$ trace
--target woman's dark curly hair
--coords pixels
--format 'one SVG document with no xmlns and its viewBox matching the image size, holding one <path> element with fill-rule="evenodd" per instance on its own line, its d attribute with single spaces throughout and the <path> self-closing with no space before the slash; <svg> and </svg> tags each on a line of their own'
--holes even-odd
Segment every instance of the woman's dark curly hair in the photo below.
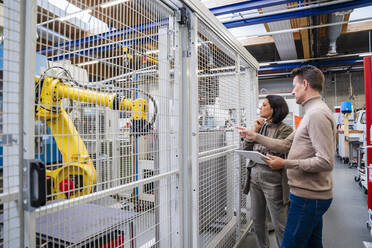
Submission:
<svg viewBox="0 0 372 248">
<path fill-rule="evenodd" d="M 288 106 L 285 100 L 282 96 L 276 95 L 267 95 L 266 98 L 268 101 L 272 109 L 273 109 L 272 122 L 277 124 L 278 123 L 279 123 L 286 117 L 289 112 Z"/>
</svg>

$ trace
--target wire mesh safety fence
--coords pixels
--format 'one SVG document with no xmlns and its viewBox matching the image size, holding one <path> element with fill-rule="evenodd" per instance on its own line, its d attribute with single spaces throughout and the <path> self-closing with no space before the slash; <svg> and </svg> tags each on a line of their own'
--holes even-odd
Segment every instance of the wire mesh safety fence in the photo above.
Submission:
<svg viewBox="0 0 372 248">
<path fill-rule="evenodd" d="M 250 68 L 246 62 L 241 61 L 240 88 L 240 97 L 241 109 L 240 114 L 241 122 L 241 126 L 253 128 L 253 122 L 257 117 L 257 104 L 258 98 L 257 94 L 258 90 L 258 82 L 257 78 L 256 71 Z M 239 166 L 240 174 L 240 198 L 240 228 L 243 233 L 248 230 L 250 226 L 251 222 L 251 213 L 250 198 L 242 192 L 242 188 L 246 184 L 247 170 L 246 166 L 248 161 L 241 157 Z"/>
<path fill-rule="evenodd" d="M 22 206 L 17 202 L 20 182 L 19 183 L 20 143 L 20 118 L 19 107 L 22 103 L 21 91 L 20 64 L 22 63 L 20 51 L 21 43 L 21 1 L 4 1 L 4 5 L 0 5 L 0 71 L 0 172 L 0 247 L 20 247 L 19 242 L 21 238 L 21 218 Z"/>
<path fill-rule="evenodd" d="M 241 187 L 239 158 L 235 156 L 233 150 L 239 147 L 239 133 L 233 128 L 240 125 L 247 126 L 254 108 L 250 99 L 254 85 L 251 80 L 247 65 L 241 67 L 239 59 L 236 55 L 235 51 L 201 21 L 198 24 L 198 89 L 199 111 L 199 172 L 198 176 L 199 190 L 199 241 L 200 247 L 232 247 L 236 242 L 239 235 L 237 228 L 236 212 L 240 210 L 236 203 L 237 198 L 234 194 Z M 239 173 L 234 174 L 237 168 Z"/>
<path fill-rule="evenodd" d="M 239 136 L 234 127 L 238 125 L 248 125 L 252 118 L 252 107 L 256 100 L 252 95 L 257 92 L 256 69 L 204 22 L 198 19 L 196 27 L 190 27 L 182 23 L 182 11 L 167 1 L 137 0 L 124 1 L 88 0 L 45 0 L 29 1 L 28 20 L 37 20 L 28 38 L 36 41 L 36 47 L 31 41 L 27 46 L 19 40 L 20 24 L 20 1 L 5 1 L 0 12 L 2 38 L 0 50 L 1 79 L 0 83 L 0 127 L 1 131 L 0 158 L 1 187 L 0 198 L 0 247 L 19 247 L 24 242 L 31 247 L 182 247 L 188 237 L 183 235 L 184 228 L 197 229 L 198 247 L 233 247 L 239 240 L 240 197 L 239 188 L 242 173 L 237 171 L 239 160 L 232 151 L 239 146 Z M 184 138 L 180 119 L 186 123 L 190 117 L 181 116 L 184 100 L 181 88 L 185 84 L 183 76 L 188 73 L 197 75 L 197 81 L 189 81 L 197 87 L 198 110 L 192 109 L 191 116 L 198 116 L 198 150 L 191 156 L 197 156 L 197 165 L 190 167 L 198 176 L 190 181 L 198 185 L 198 198 L 185 203 L 186 193 L 181 180 L 196 174 L 183 169 L 185 158 L 191 154 L 182 146 Z M 190 57 L 189 51 L 182 50 L 181 42 L 191 43 L 186 29 L 197 28 L 195 64 L 184 65 L 183 57 Z M 186 210 L 183 204 L 198 205 L 197 222 L 188 227 L 183 223 Z M 27 141 L 23 154 L 27 154 L 23 164 L 20 146 L 21 124 L 27 125 Z M 28 68 L 29 77 L 30 85 L 21 84 L 18 68 Z M 21 64 L 20 46 L 31 47 L 32 51 L 25 51 L 31 64 Z M 17 112 L 23 104 L 25 113 Z M 18 201 L 18 197 L 23 197 L 25 205 Z M 182 41 L 180 33 L 189 38 Z M 21 185 L 25 192 L 18 192 Z"/>
<path fill-rule="evenodd" d="M 35 154 L 46 166 L 46 180 L 47 204 L 36 212 L 35 228 L 37 246 L 48 247 L 146 247 L 155 246 L 170 247 L 177 228 L 170 229 L 170 223 L 179 217 L 170 209 L 178 199 L 175 190 L 177 183 L 177 131 L 175 127 L 178 113 L 174 112 L 178 99 L 173 98 L 177 86 L 171 71 L 175 71 L 174 58 L 174 13 L 159 2 L 145 0 L 123 1 L 37 0 L 37 26 L 35 102 Z"/>
</svg>

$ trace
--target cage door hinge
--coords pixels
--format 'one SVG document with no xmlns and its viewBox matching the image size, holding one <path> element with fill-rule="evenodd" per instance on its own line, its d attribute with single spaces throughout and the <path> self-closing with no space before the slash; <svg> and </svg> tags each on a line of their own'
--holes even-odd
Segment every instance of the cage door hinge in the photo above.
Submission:
<svg viewBox="0 0 372 248">
<path fill-rule="evenodd" d="M 186 50 L 182 52 L 182 57 L 191 57 L 191 51 L 190 50 Z"/>
<path fill-rule="evenodd" d="M 179 21 L 178 21 L 180 25 L 188 25 L 189 23 L 189 18 L 186 7 L 182 7 L 181 9 L 180 7 L 180 17 Z"/>
</svg>

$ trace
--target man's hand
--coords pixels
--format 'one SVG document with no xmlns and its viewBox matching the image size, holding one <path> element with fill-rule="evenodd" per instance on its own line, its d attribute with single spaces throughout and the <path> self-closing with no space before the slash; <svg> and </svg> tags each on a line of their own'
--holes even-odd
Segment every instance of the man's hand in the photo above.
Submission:
<svg viewBox="0 0 372 248">
<path fill-rule="evenodd" d="M 264 124 L 264 120 L 265 122 L 264 118 L 258 118 L 260 119 L 256 119 L 254 122 L 254 126 L 255 132 L 258 132 Z"/>
<path fill-rule="evenodd" d="M 266 156 L 272 159 L 270 160 L 263 158 L 261 158 L 270 168 L 274 170 L 278 170 L 284 168 L 284 162 L 285 160 L 280 157 L 275 156 L 267 154 Z"/>
<path fill-rule="evenodd" d="M 239 131 L 240 136 L 243 138 L 249 139 L 250 140 L 254 140 L 256 138 L 257 134 L 256 132 L 247 128 L 241 127 L 236 127 Z"/>
</svg>

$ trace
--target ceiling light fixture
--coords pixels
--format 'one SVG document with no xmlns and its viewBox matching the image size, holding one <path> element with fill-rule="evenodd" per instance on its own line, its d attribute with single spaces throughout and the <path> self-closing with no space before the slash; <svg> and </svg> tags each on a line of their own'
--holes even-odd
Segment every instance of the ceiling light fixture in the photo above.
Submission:
<svg viewBox="0 0 372 248">
<path fill-rule="evenodd" d="M 145 52 L 146 55 L 159 53 L 159 50 L 149 50 Z"/>
<path fill-rule="evenodd" d="M 368 52 L 366 53 L 362 53 L 358 55 L 361 57 L 372 56 L 372 52 Z"/>
<path fill-rule="evenodd" d="M 112 1 L 104 3 L 99 6 L 102 8 L 106 8 L 114 6 L 128 1 L 130 0 L 114 0 L 116 1 Z"/>
<path fill-rule="evenodd" d="M 268 62 L 266 63 L 259 63 L 260 68 L 262 66 L 268 66 L 272 64 L 273 63 Z"/>
<path fill-rule="evenodd" d="M 90 61 L 77 64 L 79 66 L 84 66 L 89 65 L 96 64 L 100 61 L 96 60 L 92 60 L 94 61 Z"/>
<path fill-rule="evenodd" d="M 77 17 L 82 15 L 91 13 L 93 11 L 90 9 L 86 9 L 88 10 L 84 10 L 73 13 L 66 16 L 60 17 L 56 19 L 60 21 L 65 21 L 71 19 L 75 17 Z"/>
</svg>

